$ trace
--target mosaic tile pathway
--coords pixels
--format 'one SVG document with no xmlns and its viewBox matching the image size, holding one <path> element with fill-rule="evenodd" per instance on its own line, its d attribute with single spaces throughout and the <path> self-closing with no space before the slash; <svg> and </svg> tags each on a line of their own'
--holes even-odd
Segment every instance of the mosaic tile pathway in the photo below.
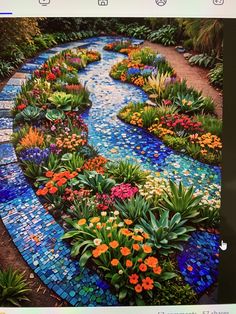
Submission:
<svg viewBox="0 0 236 314">
<path fill-rule="evenodd" d="M 125 57 L 119 54 L 103 51 L 103 46 L 115 38 L 103 37 L 101 38 L 93 38 L 82 41 L 60 46 L 47 51 L 23 66 L 20 72 L 16 73 L 0 94 L 0 147 L 0 215 L 15 244 L 29 265 L 47 286 L 72 305 L 83 306 L 118 305 L 116 297 L 111 293 L 108 286 L 94 273 L 87 269 L 82 271 L 79 267 L 77 262 L 70 258 L 70 249 L 65 242 L 60 241 L 63 230 L 45 210 L 28 184 L 17 162 L 13 147 L 9 142 L 12 131 L 12 120 L 10 116 L 10 110 L 13 105 L 13 101 L 20 90 L 21 86 L 34 70 L 49 58 L 61 50 L 76 46 L 87 46 L 91 49 L 96 49 L 102 53 L 102 61 L 89 65 L 87 69 L 80 73 L 80 78 L 91 92 L 92 108 L 87 112 L 83 116 L 89 127 L 89 142 L 98 147 L 101 154 L 111 159 L 127 158 L 140 162 L 144 168 L 174 180 L 181 180 L 187 185 L 193 184 L 197 188 L 208 193 L 212 197 L 219 197 L 219 186 L 221 181 L 219 168 L 203 164 L 186 156 L 175 152 L 167 147 L 159 140 L 143 130 L 123 123 L 116 116 L 118 111 L 132 100 L 139 102 L 148 100 L 146 94 L 137 87 L 121 83 L 110 78 L 109 73 L 112 65 Z M 196 241 L 196 234 L 194 234 L 185 250 L 179 258 L 180 269 L 186 281 L 191 284 L 196 292 L 202 292 L 216 280 L 218 259 L 216 255 L 219 241 L 218 236 L 212 237 L 207 233 L 203 233 L 199 240 L 204 248 L 204 254 L 199 254 L 199 246 Z M 203 277 L 198 271 L 205 262 L 205 256 L 213 257 L 215 258 L 210 258 Z M 195 263 L 198 267 L 195 272 L 186 272 L 186 266 L 190 263 Z M 214 251 L 207 243 L 211 240 Z"/>
</svg>

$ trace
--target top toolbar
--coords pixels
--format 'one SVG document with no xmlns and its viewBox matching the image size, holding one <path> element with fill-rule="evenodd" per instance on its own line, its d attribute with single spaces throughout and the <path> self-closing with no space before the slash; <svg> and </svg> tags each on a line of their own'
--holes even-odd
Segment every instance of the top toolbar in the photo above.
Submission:
<svg viewBox="0 0 236 314">
<path fill-rule="evenodd" d="M 195 18 L 197 17 L 230 18 L 236 18 L 236 0 L 65 0 L 0 0 L 0 17 L 77 17 L 191 17 Z"/>
</svg>

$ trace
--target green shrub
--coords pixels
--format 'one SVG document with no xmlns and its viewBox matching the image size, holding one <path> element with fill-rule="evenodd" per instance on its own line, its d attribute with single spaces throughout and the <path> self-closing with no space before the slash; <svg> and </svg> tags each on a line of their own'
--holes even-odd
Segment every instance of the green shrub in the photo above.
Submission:
<svg viewBox="0 0 236 314">
<path fill-rule="evenodd" d="M 114 162 L 110 162 L 106 164 L 106 170 L 109 175 L 109 176 L 113 177 L 116 182 L 121 183 L 140 184 L 144 183 L 148 174 L 142 170 L 138 164 L 133 164 L 126 160 L 119 160 L 121 161 Z"/>
<path fill-rule="evenodd" d="M 178 151 L 185 151 L 185 148 L 188 142 L 188 140 L 187 139 L 183 137 L 178 137 L 169 135 L 165 135 L 167 136 L 164 136 L 163 141 L 166 145 Z"/>
<path fill-rule="evenodd" d="M 205 133 L 209 132 L 220 137 L 222 137 L 222 120 L 210 115 L 196 115 L 195 117 L 194 115 L 194 120 L 201 123 L 202 124 L 202 128 L 207 132 Z"/>
<path fill-rule="evenodd" d="M 184 41 L 183 46 L 185 49 L 189 51 L 189 50 L 193 50 L 194 46 L 193 40 L 192 39 L 188 39 Z"/>
<path fill-rule="evenodd" d="M 100 174 L 94 171 L 84 171 L 84 173 L 79 175 L 78 176 L 78 181 L 75 181 L 75 185 L 79 184 L 82 188 L 83 187 L 90 189 L 95 193 L 109 193 L 112 187 L 115 186 L 116 182 L 113 180 L 109 178 L 107 178 Z"/>
<path fill-rule="evenodd" d="M 214 208 L 207 206 L 203 206 L 200 211 L 200 216 L 205 219 L 204 220 L 202 223 L 202 226 L 206 228 L 219 228 L 220 222 L 220 212 L 218 208 Z"/>
<path fill-rule="evenodd" d="M 210 70 L 209 74 L 208 76 L 211 83 L 213 85 L 220 88 L 223 88 L 223 63 L 217 63 L 214 68 Z"/>
<path fill-rule="evenodd" d="M 30 290 L 24 278 L 24 274 L 17 271 L 13 271 L 13 270 L 14 269 L 10 268 L 8 270 L 4 271 L 0 271 L 0 305 L 3 306 L 8 307 L 13 306 L 20 307 L 22 302 L 26 301 L 30 301 L 29 300 L 26 295 Z"/>
<path fill-rule="evenodd" d="M 154 300 L 153 305 L 183 305 L 196 304 L 198 300 L 197 294 L 194 291 L 188 284 L 185 284 L 181 276 L 179 275 L 178 275 L 170 281 L 163 282 L 162 284 L 162 288 L 158 290 Z M 170 262 L 166 262 L 163 267 L 167 272 L 176 272 L 176 267 Z"/>
<path fill-rule="evenodd" d="M 192 56 L 189 60 L 189 63 L 192 65 L 197 65 L 201 67 L 207 68 L 211 68 L 215 66 L 216 60 L 215 56 L 210 56 L 204 53 L 202 54 L 200 54 Z"/>
<path fill-rule="evenodd" d="M 156 122 L 157 116 L 157 112 L 156 108 L 155 108 L 151 106 L 146 106 L 142 112 L 141 115 L 143 123 L 143 125 L 145 128 L 149 128 L 150 126 Z"/>
<path fill-rule="evenodd" d="M 153 32 L 148 36 L 148 40 L 151 40 L 149 41 L 160 43 L 166 46 L 168 46 L 175 45 L 176 43 L 177 28 L 175 26 L 169 25 L 164 25 L 158 30 Z"/>
<path fill-rule="evenodd" d="M 82 168 L 84 164 L 85 161 L 83 157 L 81 157 L 79 153 L 73 152 L 74 153 L 70 153 L 64 154 L 61 158 L 62 163 L 63 161 L 63 168 L 70 171 L 71 172 L 77 171 L 77 170 Z"/>
<path fill-rule="evenodd" d="M 150 48 L 146 47 L 147 48 L 143 48 L 140 50 L 132 52 L 131 57 L 131 59 L 145 65 L 152 65 L 156 57 L 156 53 Z"/>
<path fill-rule="evenodd" d="M 6 62 L 2 60 L 0 60 L 0 78 L 2 79 L 7 77 L 11 74 L 14 69 L 14 67 L 8 62 Z"/>
</svg>

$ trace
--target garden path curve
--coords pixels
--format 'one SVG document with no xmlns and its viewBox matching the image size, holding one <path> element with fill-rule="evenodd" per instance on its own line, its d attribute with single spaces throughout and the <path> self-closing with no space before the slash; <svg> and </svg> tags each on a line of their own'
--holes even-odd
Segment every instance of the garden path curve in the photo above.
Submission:
<svg viewBox="0 0 236 314">
<path fill-rule="evenodd" d="M 187 79 L 187 84 L 189 87 L 193 87 L 197 90 L 202 91 L 203 95 L 211 97 L 214 101 L 215 105 L 215 111 L 218 117 L 222 119 L 223 102 L 223 98 L 219 91 L 210 85 L 208 80 L 207 75 L 209 71 L 205 69 L 201 68 L 197 66 L 191 66 L 181 53 L 177 52 L 174 47 L 166 47 L 160 44 L 152 43 L 146 40 L 143 45 L 143 46 L 152 48 L 155 51 L 164 55 L 168 61 L 175 70 L 178 76 L 183 79 Z"/>
<path fill-rule="evenodd" d="M 15 97 L 30 74 L 49 58 L 64 49 L 77 46 L 83 46 L 100 51 L 102 55 L 102 61 L 90 65 L 79 74 L 80 78 L 87 86 L 90 92 L 93 107 L 82 115 L 89 127 L 89 143 L 98 147 L 100 153 L 111 159 L 127 158 L 140 162 L 144 168 L 174 180 L 181 180 L 187 185 L 192 185 L 214 196 L 219 193 L 220 175 L 220 168 L 207 165 L 175 152 L 167 147 L 155 137 L 141 129 L 125 124 L 116 117 L 118 111 L 131 101 L 147 101 L 147 95 L 140 89 L 134 86 L 115 81 L 108 75 L 112 65 L 125 57 L 119 54 L 103 51 L 103 46 L 115 38 L 103 37 L 101 38 L 93 38 L 53 48 L 33 59 L 22 67 L 9 81 L 0 94 L 0 215 L 4 224 L 21 254 L 28 264 L 47 286 L 72 305 L 83 306 L 117 305 L 116 297 L 112 295 L 107 284 L 100 279 L 98 275 L 87 269 L 81 270 L 77 261 L 70 259 L 70 247 L 60 240 L 63 230 L 45 210 L 39 201 L 31 187 L 27 182 L 17 161 L 13 146 L 9 143 L 12 132 L 12 120 L 9 116 L 10 111 L 13 107 Z M 180 255 L 179 266 L 184 277 L 198 292 L 202 292 L 216 280 L 217 268 L 218 237 L 207 233 L 200 232 L 193 235 L 191 246 L 186 246 L 186 254 Z M 199 279 L 186 272 L 186 267 L 190 262 L 195 265 L 198 276 L 204 263 L 204 271 Z M 199 261 L 199 249 L 203 252 L 202 261 Z M 208 245 L 212 242 L 214 249 Z"/>
</svg>

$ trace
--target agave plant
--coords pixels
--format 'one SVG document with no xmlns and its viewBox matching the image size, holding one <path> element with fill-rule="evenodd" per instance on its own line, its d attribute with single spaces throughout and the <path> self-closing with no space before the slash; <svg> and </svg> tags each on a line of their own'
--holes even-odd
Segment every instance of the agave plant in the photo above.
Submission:
<svg viewBox="0 0 236 314">
<path fill-rule="evenodd" d="M 148 174 L 142 170 L 138 164 L 133 164 L 126 160 L 119 160 L 121 161 L 107 163 L 106 167 L 107 169 L 107 173 L 113 177 L 116 182 L 121 183 L 140 184 L 144 183 Z"/>
<path fill-rule="evenodd" d="M 135 226 L 141 229 L 150 236 L 149 240 L 157 250 L 159 254 L 167 256 L 170 254 L 174 253 L 175 250 L 183 251 L 183 242 L 188 241 L 189 237 L 190 237 L 189 232 L 194 231 L 194 228 L 186 225 L 187 220 L 183 219 L 180 213 L 176 213 L 171 219 L 169 210 L 165 210 L 161 213 L 159 221 L 151 211 L 150 214 L 150 219 L 146 219 L 140 218 L 140 225 Z"/>
<path fill-rule="evenodd" d="M 75 182 L 75 184 L 79 184 L 84 187 L 89 189 L 93 190 L 94 193 L 109 193 L 112 187 L 115 186 L 116 182 L 113 180 L 109 178 L 107 178 L 100 174 L 94 171 L 84 171 L 84 174 L 80 174 L 78 177 L 78 182 Z"/>
<path fill-rule="evenodd" d="M 18 121 L 23 121 L 21 120 L 28 122 L 35 121 L 39 119 L 42 115 L 42 113 L 40 109 L 38 107 L 34 106 L 27 106 L 26 108 L 15 116 L 15 120 Z"/>
<path fill-rule="evenodd" d="M 10 268 L 8 270 L 4 271 L 0 271 L 0 305 L 3 306 L 15 306 L 20 307 L 22 301 L 29 301 L 29 300 L 26 295 L 30 290 L 27 285 L 26 281 L 24 278 L 24 274 L 17 271 L 13 271 L 13 270 L 14 269 Z"/>
<path fill-rule="evenodd" d="M 59 120 L 63 120 L 65 117 L 65 115 L 63 111 L 56 109 L 48 109 L 45 116 L 48 120 L 52 121 Z"/>
<path fill-rule="evenodd" d="M 136 223 L 143 217 L 144 218 L 148 213 L 148 212 L 153 210 L 156 208 L 152 208 L 151 203 L 144 199 L 142 196 L 139 195 L 135 197 L 134 198 L 122 201 L 117 201 L 114 206 L 120 213 L 120 214 L 123 218 L 130 219 Z"/>
<path fill-rule="evenodd" d="M 193 187 L 185 188 L 181 181 L 178 185 L 171 181 L 170 182 L 170 192 L 166 192 L 160 204 L 161 209 L 169 211 L 173 213 L 180 213 L 183 219 L 189 220 L 193 223 L 199 222 L 203 220 L 202 218 L 197 218 L 200 214 L 201 205 L 200 204 L 203 195 L 194 196 L 194 191 Z"/>
</svg>

